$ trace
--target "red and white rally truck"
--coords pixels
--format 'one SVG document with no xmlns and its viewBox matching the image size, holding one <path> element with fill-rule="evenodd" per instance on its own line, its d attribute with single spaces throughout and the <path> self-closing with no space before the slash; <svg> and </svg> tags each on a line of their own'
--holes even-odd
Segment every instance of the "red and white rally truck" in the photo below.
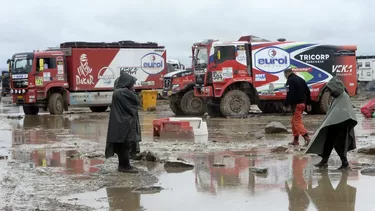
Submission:
<svg viewBox="0 0 375 211">
<path fill-rule="evenodd" d="M 196 74 L 202 74 L 208 67 L 206 61 L 208 58 L 207 52 L 205 49 L 209 48 L 214 40 L 205 40 L 198 42 L 194 43 L 192 47 L 192 68 L 182 69 L 174 71 L 169 73 L 164 76 L 164 90 L 163 94 L 169 97 L 170 107 L 173 112 L 177 115 L 188 116 L 201 116 L 207 112 L 207 108 L 205 98 L 194 95 L 194 88 L 195 84 Z M 240 40 L 254 42 L 269 41 L 255 36 L 249 35 L 240 37 Z M 200 51 L 199 55 L 196 54 Z"/>
<path fill-rule="evenodd" d="M 26 115 L 37 115 L 40 108 L 48 109 L 51 114 L 62 114 L 64 110 L 68 110 L 68 106 L 89 107 L 94 112 L 105 112 L 111 103 L 114 83 L 115 79 L 119 76 L 121 71 L 126 72 L 134 76 L 138 79 L 135 87 L 137 91 L 152 89 L 163 89 L 163 76 L 167 74 L 166 55 L 166 51 L 164 47 L 152 42 L 144 43 L 138 43 L 131 41 L 121 41 L 109 43 L 70 42 L 62 43 L 58 49 L 50 49 L 43 51 L 38 51 L 14 54 L 8 62 L 10 70 L 10 84 L 13 103 L 22 106 Z"/>
<path fill-rule="evenodd" d="M 311 91 L 313 113 L 326 113 L 331 99 L 326 89 L 326 84 L 333 76 L 337 76 L 343 81 L 350 96 L 355 95 L 357 85 L 356 64 L 356 46 L 337 46 L 303 42 L 287 42 L 283 39 L 273 42 L 261 42 L 243 41 L 234 42 L 222 42 L 211 40 L 205 43 L 204 47 L 198 48 L 194 55 L 200 61 L 195 65 L 196 85 L 194 89 L 196 97 L 206 97 L 209 116 L 243 116 L 248 114 L 251 104 L 256 104 L 265 113 L 281 112 L 283 102 L 286 96 L 284 70 L 290 68 L 299 76 L 305 79 Z"/>
</svg>

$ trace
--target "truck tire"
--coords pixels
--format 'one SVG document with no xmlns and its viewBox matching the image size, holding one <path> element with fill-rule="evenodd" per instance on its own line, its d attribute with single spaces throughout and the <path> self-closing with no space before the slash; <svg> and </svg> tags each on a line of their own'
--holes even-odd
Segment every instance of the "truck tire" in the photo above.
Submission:
<svg viewBox="0 0 375 211">
<path fill-rule="evenodd" d="M 93 106 L 95 107 L 90 107 L 90 110 L 93 112 L 97 112 L 97 113 L 101 112 L 105 112 L 108 108 L 108 106 Z"/>
<path fill-rule="evenodd" d="M 317 111 L 321 114 L 326 114 L 333 99 L 333 98 L 330 94 L 330 92 L 326 91 L 325 90 L 320 100 L 319 105 L 319 111 Z"/>
<path fill-rule="evenodd" d="M 227 92 L 221 100 L 220 105 L 220 110 L 224 117 L 243 117 L 247 115 L 248 115 L 249 111 L 250 111 L 251 101 L 248 95 L 244 92 L 240 90 L 232 90 L 228 92 Z"/>
<path fill-rule="evenodd" d="M 175 115 L 178 116 L 183 116 L 186 114 L 182 111 L 181 106 L 181 100 L 179 96 L 177 95 L 173 96 L 171 96 L 169 100 L 169 104 L 170 108 Z"/>
<path fill-rule="evenodd" d="M 38 115 L 39 111 L 39 107 L 37 106 L 23 106 L 23 110 L 26 116 L 27 115 Z"/>
<path fill-rule="evenodd" d="M 58 115 L 63 114 L 64 110 L 64 103 L 62 95 L 59 93 L 53 93 L 49 98 L 48 103 L 48 107 L 50 114 L 56 114 Z"/>
<path fill-rule="evenodd" d="M 204 115 L 207 111 L 207 107 L 206 107 L 204 99 L 199 97 L 195 97 L 194 94 L 194 90 L 190 90 L 183 95 L 180 105 L 181 105 L 181 109 L 185 115 L 192 116 L 200 116 Z"/>
</svg>

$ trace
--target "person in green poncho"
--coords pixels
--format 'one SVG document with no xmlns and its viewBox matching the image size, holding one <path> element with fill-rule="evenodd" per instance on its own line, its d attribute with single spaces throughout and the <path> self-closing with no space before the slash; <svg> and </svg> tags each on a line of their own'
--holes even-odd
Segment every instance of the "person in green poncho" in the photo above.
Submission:
<svg viewBox="0 0 375 211">
<path fill-rule="evenodd" d="M 316 154 L 322 157 L 322 159 L 318 164 L 314 165 L 319 168 L 328 168 L 328 160 L 333 149 L 335 149 L 341 160 L 342 164 L 339 168 L 339 170 L 350 168 L 347 158 L 347 152 L 356 148 L 356 145 L 354 132 L 354 128 L 357 124 L 357 120 L 355 114 L 349 95 L 345 91 L 345 87 L 342 81 L 336 77 L 327 82 L 327 88 L 333 98 L 333 100 L 322 124 L 316 132 L 313 137 L 310 144 L 309 144 L 305 153 L 309 153 Z"/>
</svg>

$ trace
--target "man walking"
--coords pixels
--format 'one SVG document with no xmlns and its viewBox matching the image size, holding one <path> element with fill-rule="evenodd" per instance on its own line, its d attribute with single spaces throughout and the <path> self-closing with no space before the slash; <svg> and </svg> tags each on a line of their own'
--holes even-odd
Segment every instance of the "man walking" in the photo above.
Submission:
<svg viewBox="0 0 375 211">
<path fill-rule="evenodd" d="M 292 130 L 294 138 L 290 145 L 299 145 L 299 137 L 300 135 L 304 138 L 306 147 L 309 144 L 310 140 L 308 133 L 303 124 L 302 119 L 302 115 L 307 105 L 307 111 L 311 111 L 311 100 L 310 91 L 305 80 L 294 74 L 291 69 L 287 69 L 283 72 L 287 80 L 286 84 L 287 94 L 286 99 L 284 102 L 284 111 L 288 110 L 288 108 L 291 108 L 293 112 L 293 115 L 291 123 L 292 125 Z"/>
</svg>

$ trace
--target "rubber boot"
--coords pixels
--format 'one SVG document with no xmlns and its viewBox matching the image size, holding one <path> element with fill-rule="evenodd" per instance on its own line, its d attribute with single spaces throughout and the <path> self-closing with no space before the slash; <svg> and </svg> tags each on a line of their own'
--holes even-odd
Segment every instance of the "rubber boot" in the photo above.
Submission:
<svg viewBox="0 0 375 211">
<path fill-rule="evenodd" d="M 137 173 L 139 172 L 138 169 L 135 168 L 130 165 L 130 154 L 128 150 L 124 150 L 123 154 L 122 152 L 121 160 L 122 158 L 121 164 L 123 165 L 120 165 L 118 171 L 124 173 Z"/>
<path fill-rule="evenodd" d="M 305 141 L 305 145 L 303 145 L 307 147 L 309 144 L 311 140 L 307 132 L 304 136 L 303 134 L 303 137 Z"/>
<path fill-rule="evenodd" d="M 299 145 L 299 137 L 297 136 L 298 137 L 294 137 L 293 142 L 290 142 L 289 145 L 291 145 L 295 146 Z"/>
<path fill-rule="evenodd" d="M 328 168 L 328 159 L 329 159 L 327 156 L 326 158 L 322 158 L 322 159 L 319 163 L 314 165 L 314 166 L 319 168 L 320 169 Z"/>
</svg>

